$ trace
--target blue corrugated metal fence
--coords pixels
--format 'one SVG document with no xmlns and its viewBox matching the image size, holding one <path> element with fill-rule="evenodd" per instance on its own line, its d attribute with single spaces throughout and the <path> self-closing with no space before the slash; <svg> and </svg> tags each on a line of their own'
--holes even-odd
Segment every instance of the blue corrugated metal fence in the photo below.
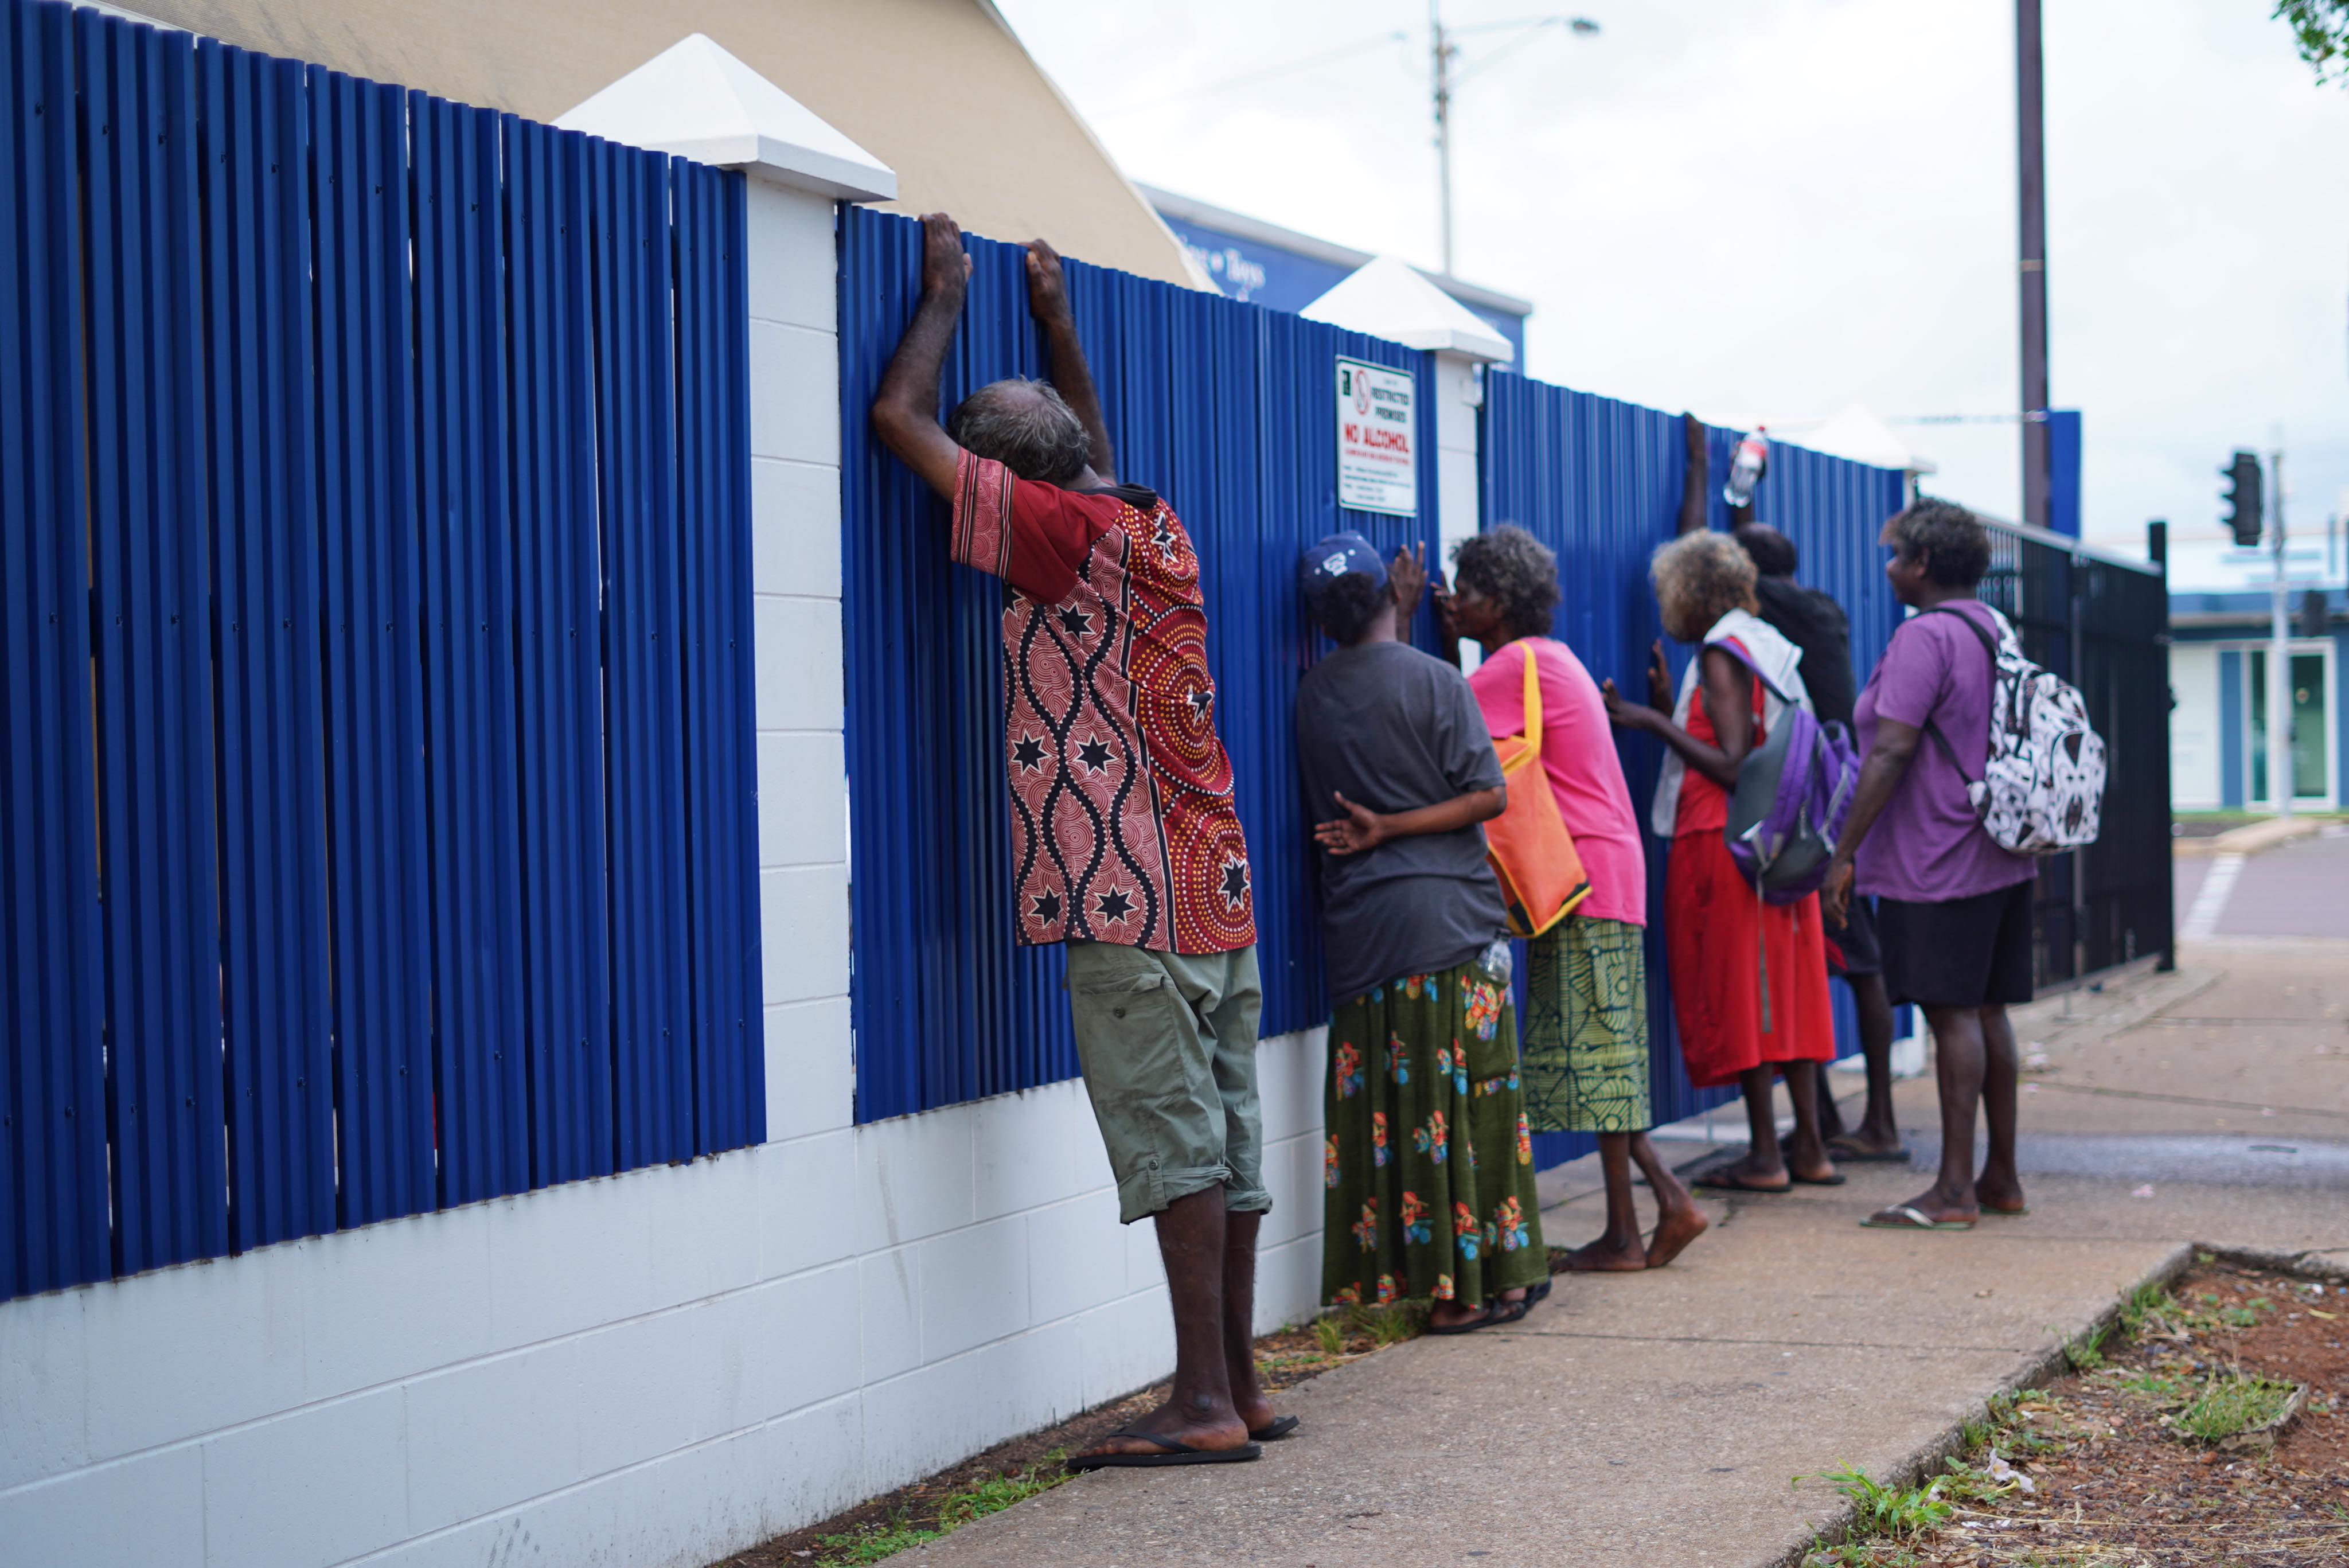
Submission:
<svg viewBox="0 0 2349 1568">
<path fill-rule="evenodd" d="M 1001 721 L 1000 585 L 947 560 L 943 505 L 872 439 L 865 410 L 918 296 L 919 227 L 909 220 L 854 208 L 843 213 L 841 255 L 844 596 L 859 1119 L 875 1119 L 1070 1077 L 1077 1071 L 1056 949 L 1015 948 Z M 1309 645 L 1295 583 L 1301 547 L 1334 529 L 1357 527 L 1384 548 L 1434 537 L 1433 387 L 1424 355 L 1301 318 L 1071 262 L 1069 291 L 1105 408 L 1120 478 L 1160 490 L 1185 520 L 1201 559 L 1218 727 L 1235 769 L 1237 806 L 1249 840 L 1268 1034 L 1323 1022 L 1327 1012 L 1289 715 Z M 1420 517 L 1404 519 L 1339 508 L 1335 493 L 1335 358 L 1342 354 L 1418 372 Z M 1043 373 L 1041 345 L 1027 310 L 1022 251 L 977 238 L 968 307 L 945 375 L 944 407 L 1002 375 Z"/>
<path fill-rule="evenodd" d="M 1557 553 L 1563 596 L 1553 627 L 1599 680 L 1612 679 L 1625 693 L 1643 693 L 1650 649 L 1663 634 L 1646 572 L 1649 558 L 1675 531 L 1687 461 L 1682 417 L 1498 371 L 1486 375 L 1480 438 L 1482 522 L 1523 525 Z M 1900 473 L 1779 444 L 1757 501 L 1757 514 L 1792 537 L 1802 559 L 1797 580 L 1832 594 L 1849 614 L 1855 666 L 1864 679 L 1899 619 L 1876 543 L 1881 525 L 1902 504 Z M 1663 843 L 1649 836 L 1648 951 L 1653 1111 L 1660 1125 L 1734 1099 L 1734 1089 L 1692 1090 L 1682 1069 L 1672 1019 L 1662 941 Z M 1618 749 L 1643 826 L 1661 762 L 1661 748 L 1645 737 L 1618 737 Z M 1588 1136 L 1553 1134 L 1537 1137 L 1537 1164 L 1546 1168 L 1597 1147 Z M 1737 431 L 1708 431 L 1709 472 L 1723 475 Z M 1832 987 L 1841 1038 L 1857 1048 L 1847 992 Z M 1707 500 L 1711 524 L 1727 526 L 1727 508 L 1714 484 Z M 1689 651 L 1666 642 L 1676 680 Z"/>
<path fill-rule="evenodd" d="M 763 1137 L 749 624 L 747 313 L 740 177 L 55 4 L 0 0 L 0 1298 L 733 1146 Z"/>
</svg>

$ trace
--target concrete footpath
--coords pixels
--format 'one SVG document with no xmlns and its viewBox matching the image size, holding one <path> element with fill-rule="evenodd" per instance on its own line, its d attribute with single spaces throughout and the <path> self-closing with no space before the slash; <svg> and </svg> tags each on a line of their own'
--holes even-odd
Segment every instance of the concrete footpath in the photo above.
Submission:
<svg viewBox="0 0 2349 1568">
<path fill-rule="evenodd" d="M 1300 1386 L 1284 1398 L 1302 1427 L 1251 1466 L 1094 1473 L 920 1550 L 937 1568 L 1155 1568 L 1162 1564 L 1399 1565 L 1447 1563 L 1587 1568 L 1755 1568 L 1791 1561 L 1841 1513 L 1841 1499 L 1817 1476 L 1847 1462 L 1882 1479 L 1915 1463 L 1971 1414 L 2195 1241 L 2349 1257 L 2349 940 L 2218 941 L 2187 953 L 2179 970 L 2037 1004 L 2017 1021 L 2045 1062 L 2026 1075 L 2022 1155 L 2033 1213 L 1957 1234 L 1863 1231 L 1863 1215 L 1919 1192 L 1929 1179 L 1899 1166 L 1850 1166 L 1847 1186 L 1707 1203 L 1717 1226 L 1666 1271 L 1560 1279 L 1551 1300 L 1512 1329 L 1408 1343 Z M 1580 1161 L 1546 1180 L 1547 1240 L 1572 1245 L 1602 1228 L 1596 1173 Z M 1936 1111 L 1930 1080 L 1899 1086 L 1899 1118 L 1920 1161 L 1931 1158 Z"/>
</svg>

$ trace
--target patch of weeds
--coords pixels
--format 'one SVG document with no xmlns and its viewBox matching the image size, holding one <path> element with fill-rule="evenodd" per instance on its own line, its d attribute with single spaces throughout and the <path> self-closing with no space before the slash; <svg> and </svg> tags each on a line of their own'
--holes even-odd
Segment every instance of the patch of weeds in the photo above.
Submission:
<svg viewBox="0 0 2349 1568">
<path fill-rule="evenodd" d="M 1345 1325 L 1339 1316 L 1332 1314 L 1317 1318 L 1312 1326 L 1317 1345 L 1326 1355 L 1335 1356 L 1344 1355 L 1346 1334 Z"/>
<path fill-rule="evenodd" d="M 1907 1547 L 1887 1542 L 1847 1542 L 1833 1546 L 1817 1546 L 1806 1555 L 1802 1568 L 1918 1568 L 1921 1561 Z"/>
<path fill-rule="evenodd" d="M 2271 1303 L 2265 1297 L 2252 1297 L 2241 1305 L 2222 1308 L 2218 1314 L 2220 1322 L 2230 1327 L 2247 1328 L 2258 1325 L 2263 1314 L 2273 1310 Z"/>
<path fill-rule="evenodd" d="M 1067 1450 L 1056 1449 L 1017 1474 L 987 1479 L 968 1490 L 948 1495 L 936 1508 L 936 1529 L 916 1526 L 904 1510 L 885 1524 L 868 1525 L 852 1532 L 821 1537 L 816 1543 L 820 1568 L 857 1568 L 880 1562 L 901 1552 L 941 1539 L 953 1531 L 1051 1489 L 1071 1479 L 1063 1468 Z"/>
<path fill-rule="evenodd" d="M 2296 1390 L 2296 1385 L 2235 1372 L 2214 1375 L 2193 1399 L 2171 1420 L 2174 1428 L 2182 1434 L 2206 1443 L 2216 1443 L 2265 1425 L 2279 1417 Z"/>
<path fill-rule="evenodd" d="M 1818 1478 L 1795 1478 L 1826 1480 L 1851 1502 L 1855 1511 L 1851 1534 L 1863 1542 L 1870 1538 L 1885 1538 L 1896 1542 L 1912 1542 L 1945 1523 L 1954 1513 L 1954 1506 L 1940 1495 L 1940 1479 L 1924 1488 L 1886 1488 L 1847 1463 Z"/>
<path fill-rule="evenodd" d="M 2190 1397 L 2190 1385 L 2186 1379 L 2148 1369 L 2144 1369 L 2129 1375 L 2114 1374 L 2113 1386 L 2145 1397 L 2158 1407 L 2167 1408 L 2183 1404 Z"/>
<path fill-rule="evenodd" d="M 2074 1372 L 2090 1372 L 2101 1367 L 2105 1362 L 2103 1345 L 2110 1334 L 2112 1324 L 2100 1324 L 2086 1334 L 2065 1345 L 2063 1351 L 2067 1364 Z"/>
<path fill-rule="evenodd" d="M 2149 1324 L 2158 1328 L 2165 1327 L 2178 1307 L 2169 1291 L 2158 1283 L 2148 1282 L 2138 1286 L 2122 1304 L 2118 1315 L 2118 1324 L 2125 1336 L 2133 1340 L 2140 1336 Z"/>
</svg>

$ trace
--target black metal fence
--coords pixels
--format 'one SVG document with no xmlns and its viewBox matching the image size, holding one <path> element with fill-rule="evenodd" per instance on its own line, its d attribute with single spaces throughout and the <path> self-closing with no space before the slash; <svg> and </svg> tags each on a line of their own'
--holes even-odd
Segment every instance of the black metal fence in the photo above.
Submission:
<svg viewBox="0 0 2349 1568">
<path fill-rule="evenodd" d="M 2095 555 L 2069 538 L 2017 524 L 1992 522 L 1993 562 L 1980 594 L 2014 621 L 2030 657 L 2078 687 L 2108 751 L 2101 837 L 2088 850 L 2044 861 L 2036 908 L 2036 968 L 2040 986 L 2060 983 L 2156 953 L 2167 961 L 2174 942 L 2170 828 L 2167 587 L 2159 570 Z"/>
</svg>

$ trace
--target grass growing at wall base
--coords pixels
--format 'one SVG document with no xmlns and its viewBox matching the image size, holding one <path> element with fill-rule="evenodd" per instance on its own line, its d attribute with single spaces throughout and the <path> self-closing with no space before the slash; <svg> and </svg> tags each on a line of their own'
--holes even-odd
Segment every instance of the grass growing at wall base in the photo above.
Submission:
<svg viewBox="0 0 2349 1568">
<path fill-rule="evenodd" d="M 1014 1476 L 987 1479 L 969 1490 L 950 1494 L 940 1501 L 936 1511 L 936 1529 L 913 1525 L 906 1510 L 886 1524 L 866 1524 L 848 1532 L 819 1537 L 811 1560 L 825 1568 L 843 1568 L 878 1563 L 906 1549 L 943 1538 L 956 1529 L 1050 1490 L 1072 1478 L 1063 1468 L 1066 1450 L 1056 1449 Z"/>
</svg>

